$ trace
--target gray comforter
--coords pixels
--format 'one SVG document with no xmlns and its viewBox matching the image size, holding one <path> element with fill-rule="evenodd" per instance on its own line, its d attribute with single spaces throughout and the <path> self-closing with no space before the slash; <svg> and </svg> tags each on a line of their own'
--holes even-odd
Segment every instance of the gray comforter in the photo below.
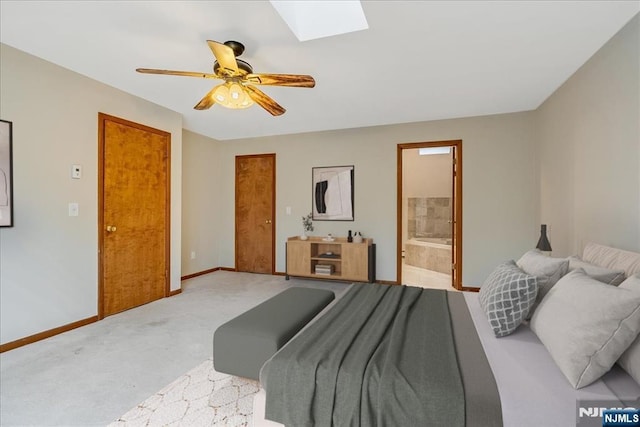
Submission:
<svg viewBox="0 0 640 427">
<path fill-rule="evenodd" d="M 266 418 L 290 426 L 428 426 L 501 425 L 499 395 L 476 334 L 469 334 L 469 327 L 475 330 L 461 294 L 412 287 L 371 284 L 353 284 L 332 308 L 284 347 L 263 368 L 262 375 L 266 389 Z M 459 352 L 472 353 L 459 358 Z"/>
</svg>

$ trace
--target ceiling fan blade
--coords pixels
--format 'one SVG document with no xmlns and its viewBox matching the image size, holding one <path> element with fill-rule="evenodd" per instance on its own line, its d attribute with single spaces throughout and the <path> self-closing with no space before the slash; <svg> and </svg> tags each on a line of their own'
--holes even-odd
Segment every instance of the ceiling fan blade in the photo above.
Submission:
<svg viewBox="0 0 640 427">
<path fill-rule="evenodd" d="M 208 44 L 219 64 L 221 68 L 227 75 L 232 76 L 238 75 L 239 73 L 235 54 L 232 48 L 224 44 L 211 40 L 207 40 Z"/>
<path fill-rule="evenodd" d="M 314 78 L 308 75 L 280 74 L 248 74 L 244 79 L 254 84 L 279 86 L 312 88 L 315 86 L 315 82 Z"/>
<path fill-rule="evenodd" d="M 214 92 L 219 85 L 217 85 L 208 92 L 194 107 L 194 109 L 199 110 L 204 110 L 208 109 L 214 105 L 215 103 Z"/>
<path fill-rule="evenodd" d="M 194 77 L 213 79 L 220 79 L 220 77 L 214 74 L 198 72 L 179 71 L 169 70 L 154 69 L 142 68 L 137 68 L 136 71 L 140 73 L 152 74 L 171 75 L 181 76 Z"/>
<path fill-rule="evenodd" d="M 274 116 L 278 116 L 283 114 L 286 110 L 267 95 L 256 87 L 250 85 L 246 85 L 245 88 L 252 100 L 258 104 Z"/>
</svg>

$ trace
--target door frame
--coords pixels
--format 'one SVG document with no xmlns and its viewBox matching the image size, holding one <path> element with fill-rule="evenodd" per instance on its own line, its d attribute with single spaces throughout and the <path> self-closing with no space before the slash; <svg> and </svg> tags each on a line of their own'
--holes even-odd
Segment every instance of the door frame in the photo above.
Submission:
<svg viewBox="0 0 640 427">
<path fill-rule="evenodd" d="M 171 134 L 165 131 L 147 126 L 114 116 L 99 112 L 98 115 L 98 320 L 104 319 L 104 238 L 105 234 L 104 215 L 104 186 L 105 160 L 104 156 L 105 146 L 104 134 L 105 130 L 105 121 L 110 121 L 156 134 L 168 135 L 167 146 L 167 155 L 165 159 L 166 175 L 165 190 L 165 219 L 166 223 L 165 232 L 165 257 L 166 263 L 165 275 L 164 298 L 170 296 L 170 281 L 171 259 L 170 248 L 171 234 L 170 236 L 171 224 L 170 218 L 171 204 Z"/>
<path fill-rule="evenodd" d="M 414 149 L 432 147 L 452 147 L 454 151 L 454 161 L 452 167 L 453 189 L 452 196 L 453 208 L 452 212 L 453 216 L 454 251 L 452 251 L 452 286 L 458 290 L 463 290 L 462 279 L 462 140 L 446 140 L 442 141 L 438 141 L 411 143 L 403 143 L 397 144 L 397 230 L 396 234 L 397 242 L 397 253 L 396 266 L 397 272 L 396 283 L 402 285 L 402 231 L 403 209 L 402 197 L 403 195 L 403 150 L 408 149 Z"/>
<path fill-rule="evenodd" d="M 238 175 L 237 166 L 239 158 L 273 158 L 272 185 L 271 216 L 271 231 L 272 235 L 271 250 L 271 275 L 275 275 L 276 261 L 275 263 L 276 251 L 276 167 L 276 153 L 263 153 L 265 154 L 235 155 L 234 192 L 234 260 L 235 270 L 237 270 L 238 264 L 238 223 L 237 219 L 238 197 Z"/>
</svg>

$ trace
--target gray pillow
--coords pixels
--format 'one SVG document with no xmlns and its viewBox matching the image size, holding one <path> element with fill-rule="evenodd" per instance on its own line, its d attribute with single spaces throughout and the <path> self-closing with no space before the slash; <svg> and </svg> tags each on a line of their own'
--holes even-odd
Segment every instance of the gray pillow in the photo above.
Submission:
<svg viewBox="0 0 640 427">
<path fill-rule="evenodd" d="M 640 385 L 640 334 L 618 360 L 618 364 Z M 622 288 L 631 290 L 640 294 L 640 274 L 637 274 L 626 279 L 619 287 Z"/>
<path fill-rule="evenodd" d="M 531 320 L 530 327 L 547 349 L 558 366 L 574 388 L 578 389 L 590 384 L 607 372 L 636 338 L 640 329 L 640 294 L 628 289 L 607 285 L 592 278 L 581 269 L 577 269 L 562 277 L 540 303 Z"/>
<path fill-rule="evenodd" d="M 526 317 L 535 301 L 538 287 L 536 277 L 524 272 L 511 260 L 497 266 L 484 282 L 479 291 L 479 301 L 497 338 L 513 333 Z"/>
<path fill-rule="evenodd" d="M 576 256 L 572 256 L 568 258 L 569 262 L 569 270 L 574 270 L 581 267 L 588 275 L 597 280 L 610 285 L 617 286 L 625 280 L 625 271 L 620 269 L 611 269 L 592 264 L 582 260 Z"/>
<path fill-rule="evenodd" d="M 529 314 L 528 318 L 530 318 L 539 303 L 560 278 L 567 274 L 569 267 L 569 260 L 565 258 L 555 258 L 548 256 L 537 250 L 530 250 L 523 255 L 517 262 L 518 267 L 527 273 L 537 277 L 538 291 L 536 301 Z"/>
</svg>

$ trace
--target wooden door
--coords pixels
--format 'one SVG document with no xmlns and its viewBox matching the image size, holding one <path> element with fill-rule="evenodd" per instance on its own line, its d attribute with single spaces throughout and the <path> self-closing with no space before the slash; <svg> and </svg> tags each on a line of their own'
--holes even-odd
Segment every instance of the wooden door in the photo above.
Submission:
<svg viewBox="0 0 640 427">
<path fill-rule="evenodd" d="M 99 238 L 100 254 L 99 277 L 99 317 L 104 317 L 165 297 L 169 292 L 169 245 L 170 133 L 99 113 Z"/>
<path fill-rule="evenodd" d="M 275 154 L 236 156 L 235 220 L 236 224 L 235 249 L 237 271 L 246 272 L 273 274 L 275 270 L 275 225 L 273 220 L 275 216 Z"/>
<path fill-rule="evenodd" d="M 461 196 L 462 180 L 462 161 L 461 150 L 461 141 L 451 146 L 453 155 L 452 164 L 452 207 L 451 211 L 452 241 L 452 286 L 458 290 L 462 290 L 462 282 L 461 272 L 462 268 L 461 261 L 462 254 L 461 241 L 462 219 L 462 200 Z"/>
</svg>

